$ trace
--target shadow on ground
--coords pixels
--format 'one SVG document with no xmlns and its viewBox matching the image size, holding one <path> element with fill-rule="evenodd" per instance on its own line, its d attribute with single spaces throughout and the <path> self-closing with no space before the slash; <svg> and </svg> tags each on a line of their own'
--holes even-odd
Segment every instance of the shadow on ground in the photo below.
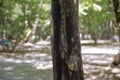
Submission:
<svg viewBox="0 0 120 80">
<path fill-rule="evenodd" d="M 50 50 L 51 50 L 50 46 L 45 46 L 41 48 L 41 46 L 37 45 L 36 46 L 38 47 L 26 46 L 20 47 L 21 51 L 23 47 L 23 52 L 15 53 L 16 52 L 12 53 L 1 52 L 0 59 L 0 79 L 3 80 L 53 80 L 52 71 L 52 58 Z M 109 46 L 104 45 L 100 46 L 93 46 L 95 47 L 87 46 L 82 46 L 82 52 L 84 73 L 85 80 L 120 80 L 120 68 L 119 66 L 115 67 L 116 66 L 111 66 L 111 64 L 113 60 L 113 57 L 116 53 L 117 55 L 118 47 L 119 46 Z M 30 51 L 25 51 L 27 49 Z"/>
</svg>

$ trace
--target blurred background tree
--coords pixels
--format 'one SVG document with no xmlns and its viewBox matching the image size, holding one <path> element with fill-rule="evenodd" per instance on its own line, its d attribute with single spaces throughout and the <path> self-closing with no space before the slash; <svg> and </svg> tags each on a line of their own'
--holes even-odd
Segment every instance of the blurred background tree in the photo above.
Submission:
<svg viewBox="0 0 120 80">
<path fill-rule="evenodd" d="M 111 1 L 107 0 L 102 1 L 100 0 L 83 0 L 85 1 L 80 0 L 79 8 L 80 10 L 79 9 L 80 15 L 79 14 L 80 20 L 80 26 L 82 30 L 83 38 L 84 40 L 84 35 L 87 34 L 89 34 L 91 39 L 93 39 L 95 42 L 96 44 L 97 40 L 98 39 L 111 39 L 115 33 L 114 30 L 115 30 L 114 27 L 115 29 L 114 24 L 114 17 L 112 9 L 111 11 L 112 6 Z"/>
<path fill-rule="evenodd" d="M 46 38 L 49 34 L 50 36 L 50 0 L 39 0 L 41 1 L 37 0 L 10 0 L 12 1 L 6 0 L 1 0 L 0 3 L 0 31 L 1 35 L 0 33 L 0 38 L 6 37 L 12 35 L 17 46 L 18 43 L 23 43 L 28 41 L 33 42 L 37 41 L 43 38 Z"/>
<path fill-rule="evenodd" d="M 51 32 L 50 27 L 51 17 L 50 11 L 51 13 L 51 1 L 49 0 L 1 0 L 0 3 L 0 34 L 0 38 L 6 37 L 10 35 L 12 35 L 14 39 L 14 43 L 15 41 L 17 46 L 18 43 L 30 42 L 34 42 L 45 39 L 49 40 L 51 39 L 47 39 L 50 35 Z M 79 3 L 79 26 L 81 31 L 80 35 L 82 35 L 81 39 L 91 39 L 95 41 L 95 43 L 97 43 L 97 39 L 113 39 L 114 35 L 116 35 L 116 27 L 113 26 L 115 26 L 114 11 L 112 10 L 113 8 L 111 0 L 103 0 L 105 1 L 99 0 L 80 0 Z"/>
</svg>

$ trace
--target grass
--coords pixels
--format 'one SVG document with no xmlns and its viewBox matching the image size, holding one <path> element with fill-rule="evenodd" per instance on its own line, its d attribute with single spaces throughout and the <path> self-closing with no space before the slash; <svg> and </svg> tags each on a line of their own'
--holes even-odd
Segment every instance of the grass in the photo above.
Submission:
<svg viewBox="0 0 120 80">
<path fill-rule="evenodd" d="M 0 69 L 1 69 L 0 72 L 0 78 L 3 78 L 5 80 L 53 80 L 52 77 L 52 69 L 45 70 L 35 69 L 34 66 L 33 68 L 31 64 L 21 63 L 16 63 L 6 62 L 8 63 L 3 62 L 1 63 L 0 64 L 1 64 Z M 10 68 L 12 69 L 9 69 Z"/>
</svg>

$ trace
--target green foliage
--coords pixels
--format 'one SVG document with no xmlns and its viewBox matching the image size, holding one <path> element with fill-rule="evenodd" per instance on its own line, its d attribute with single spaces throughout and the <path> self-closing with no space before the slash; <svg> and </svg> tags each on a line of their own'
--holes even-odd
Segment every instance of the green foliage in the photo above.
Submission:
<svg viewBox="0 0 120 80">
<path fill-rule="evenodd" d="M 23 37 L 25 29 L 30 28 L 33 30 L 33 24 L 34 24 L 36 19 L 36 15 L 38 15 L 39 20 L 39 24 L 36 24 L 40 27 L 38 27 L 35 32 L 38 33 L 36 34 L 40 33 L 39 36 L 40 36 L 44 35 L 41 33 L 47 33 L 45 34 L 50 35 L 50 23 L 51 15 L 50 11 L 51 5 L 50 6 L 51 1 L 49 0 L 2 0 L 4 4 L 0 5 L 0 32 L 3 32 L 1 31 L 6 30 L 8 35 L 14 35 L 12 36 L 22 35 Z M 109 21 L 112 21 L 114 16 L 112 10 L 111 12 L 111 7 L 109 6 L 113 5 L 109 3 L 108 0 L 80 0 L 79 7 L 79 15 L 80 25 L 83 31 L 83 34 L 91 34 L 93 38 L 94 37 L 98 38 L 99 37 L 104 33 L 107 28 L 106 26 L 103 27 L 104 24 L 105 26 Z"/>
<path fill-rule="evenodd" d="M 3 0 L 3 4 L 0 8 L 0 13 L 1 11 L 0 16 L 1 14 L 0 21 L 0 32 L 4 31 L 2 30 L 7 30 L 7 34 L 15 36 L 18 35 L 23 35 L 24 31 L 24 29 L 27 29 L 25 28 L 30 27 L 32 30 L 33 26 L 33 25 L 36 19 L 36 15 L 39 15 L 39 26 L 41 27 L 42 31 L 47 33 L 50 34 L 50 0 L 9 0 L 11 1 L 7 0 Z"/>
<path fill-rule="evenodd" d="M 85 33 L 91 34 L 92 38 L 96 38 L 96 39 L 100 37 L 103 33 L 104 31 L 102 27 L 102 25 L 104 25 L 108 23 L 106 22 L 113 20 L 113 16 L 114 18 L 113 14 L 109 9 L 110 7 L 108 6 L 113 4 L 109 4 L 107 0 L 102 1 L 102 0 L 80 0 L 80 5 L 79 9 L 80 15 L 79 13 L 80 19 L 80 24 L 83 30 L 83 31 L 87 31 Z M 106 27 L 105 25 L 104 27 Z"/>
</svg>

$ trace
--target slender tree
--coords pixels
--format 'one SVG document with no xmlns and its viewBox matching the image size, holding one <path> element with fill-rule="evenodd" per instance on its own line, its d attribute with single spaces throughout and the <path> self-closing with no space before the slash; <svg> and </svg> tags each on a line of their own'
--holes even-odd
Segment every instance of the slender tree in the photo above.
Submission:
<svg viewBox="0 0 120 80">
<path fill-rule="evenodd" d="M 120 42 L 120 0 L 112 0 L 113 2 L 114 10 L 116 18 L 117 25 L 118 27 L 118 32 L 119 40 Z"/>
<path fill-rule="evenodd" d="M 119 38 L 119 52 L 115 55 L 114 59 L 113 64 L 116 65 L 120 64 L 120 0 L 112 0 L 113 2 L 114 10 L 116 18 L 117 26 L 117 31 Z"/>
<path fill-rule="evenodd" d="M 80 40 L 79 36 L 78 19 L 78 0 L 52 0 L 52 18 L 53 24 L 52 44 L 53 62 L 53 76 L 54 80 L 84 80 L 83 71 L 82 63 L 81 52 Z"/>
<path fill-rule="evenodd" d="M 113 2 L 114 10 L 116 17 L 116 22 L 119 23 L 120 23 L 120 2 L 119 4 L 120 1 L 118 0 L 112 0 Z"/>
</svg>

